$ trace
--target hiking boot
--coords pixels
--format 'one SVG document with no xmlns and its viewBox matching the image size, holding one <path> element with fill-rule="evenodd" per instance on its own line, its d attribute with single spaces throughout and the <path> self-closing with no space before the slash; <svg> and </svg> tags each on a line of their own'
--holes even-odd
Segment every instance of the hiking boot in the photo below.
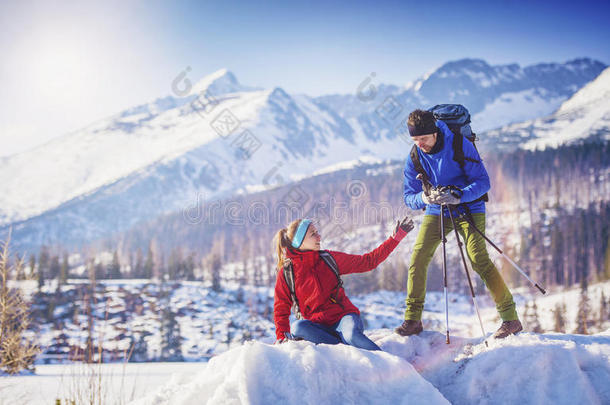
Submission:
<svg viewBox="0 0 610 405">
<path fill-rule="evenodd" d="M 423 331 L 423 326 L 421 321 L 409 320 L 405 320 L 402 325 L 396 328 L 395 331 L 398 334 L 402 336 L 408 336 L 418 334 Z"/>
<path fill-rule="evenodd" d="M 518 320 L 513 320 L 511 321 L 504 321 L 498 330 L 494 333 L 493 337 L 496 339 L 502 339 L 506 337 L 511 334 L 515 334 L 523 330 L 522 323 Z"/>
</svg>

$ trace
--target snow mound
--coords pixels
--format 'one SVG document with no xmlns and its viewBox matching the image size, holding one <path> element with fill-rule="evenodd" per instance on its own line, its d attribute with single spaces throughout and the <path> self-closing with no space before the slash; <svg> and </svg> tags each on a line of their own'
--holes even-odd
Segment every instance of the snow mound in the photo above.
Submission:
<svg viewBox="0 0 610 405">
<path fill-rule="evenodd" d="M 603 334 L 590 336 L 578 335 L 522 333 L 502 340 L 488 339 L 489 348 L 480 339 L 467 339 L 452 337 L 451 345 L 446 345 L 444 335 L 437 332 L 425 332 L 407 339 L 394 335 L 374 339 L 380 334 L 374 333 L 370 336 L 385 351 L 401 357 L 409 362 L 453 404 L 486 404 L 509 403 L 532 404 L 550 403 L 557 404 L 573 404 L 577 403 L 600 404 L 610 403 L 610 336 Z"/>
<path fill-rule="evenodd" d="M 414 398 L 426 404 L 448 404 L 447 400 L 428 382 L 422 378 L 408 362 L 401 358 L 385 352 L 371 352 L 344 345 L 316 345 L 300 341 L 275 346 L 252 341 L 212 359 L 197 375 L 182 380 L 176 376 L 165 386 L 148 396 L 131 404 L 170 404 L 175 405 L 206 404 L 303 404 L 340 403 L 344 404 L 383 403 L 407 404 Z"/>
<path fill-rule="evenodd" d="M 385 352 L 371 352 L 344 345 L 316 345 L 306 342 L 291 342 L 281 345 L 270 345 L 258 342 L 250 342 L 214 358 L 196 375 L 175 375 L 166 385 L 132 404 L 264 404 L 269 403 L 302 404 L 336 403 L 363 404 L 427 403 L 478 404 L 516 403 L 527 404 L 552 403 L 556 405 L 580 403 L 597 404 L 610 403 L 610 336 L 606 333 L 592 336 L 524 333 L 499 341 L 488 339 L 489 348 L 481 340 L 452 337 L 448 346 L 442 333 L 427 331 L 409 338 L 403 338 L 386 329 L 367 332 Z"/>
</svg>

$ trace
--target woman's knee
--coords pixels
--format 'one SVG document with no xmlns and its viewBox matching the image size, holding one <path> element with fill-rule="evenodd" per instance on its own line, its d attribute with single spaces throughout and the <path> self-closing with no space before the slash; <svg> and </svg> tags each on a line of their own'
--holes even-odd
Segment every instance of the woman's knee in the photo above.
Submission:
<svg viewBox="0 0 610 405">
<path fill-rule="evenodd" d="M 348 314 L 341 319 L 340 324 L 338 329 L 342 336 L 345 341 L 351 341 L 356 334 L 362 333 L 363 329 L 363 325 L 360 316 L 356 314 Z"/>
</svg>

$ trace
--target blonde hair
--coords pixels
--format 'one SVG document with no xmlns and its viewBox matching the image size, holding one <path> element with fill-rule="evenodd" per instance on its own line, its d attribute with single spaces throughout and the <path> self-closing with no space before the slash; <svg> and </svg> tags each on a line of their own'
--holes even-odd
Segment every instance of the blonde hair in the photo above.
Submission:
<svg viewBox="0 0 610 405">
<path fill-rule="evenodd" d="M 286 257 L 286 249 L 292 247 L 292 240 L 302 219 L 297 219 L 289 224 L 288 226 L 279 230 L 276 234 L 274 238 L 273 244 L 275 248 L 277 257 L 277 264 L 276 266 L 278 271 L 282 269 L 284 261 Z"/>
</svg>

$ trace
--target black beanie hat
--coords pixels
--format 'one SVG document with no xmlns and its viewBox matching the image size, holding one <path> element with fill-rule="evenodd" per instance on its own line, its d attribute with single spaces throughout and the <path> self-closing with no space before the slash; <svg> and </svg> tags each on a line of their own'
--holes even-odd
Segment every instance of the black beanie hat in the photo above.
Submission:
<svg viewBox="0 0 610 405">
<path fill-rule="evenodd" d="M 427 111 L 420 117 L 422 118 L 415 126 L 407 124 L 409 132 L 411 137 L 436 133 L 438 129 L 436 125 L 436 121 L 432 112 Z M 421 112 L 421 110 L 417 112 Z"/>
</svg>

